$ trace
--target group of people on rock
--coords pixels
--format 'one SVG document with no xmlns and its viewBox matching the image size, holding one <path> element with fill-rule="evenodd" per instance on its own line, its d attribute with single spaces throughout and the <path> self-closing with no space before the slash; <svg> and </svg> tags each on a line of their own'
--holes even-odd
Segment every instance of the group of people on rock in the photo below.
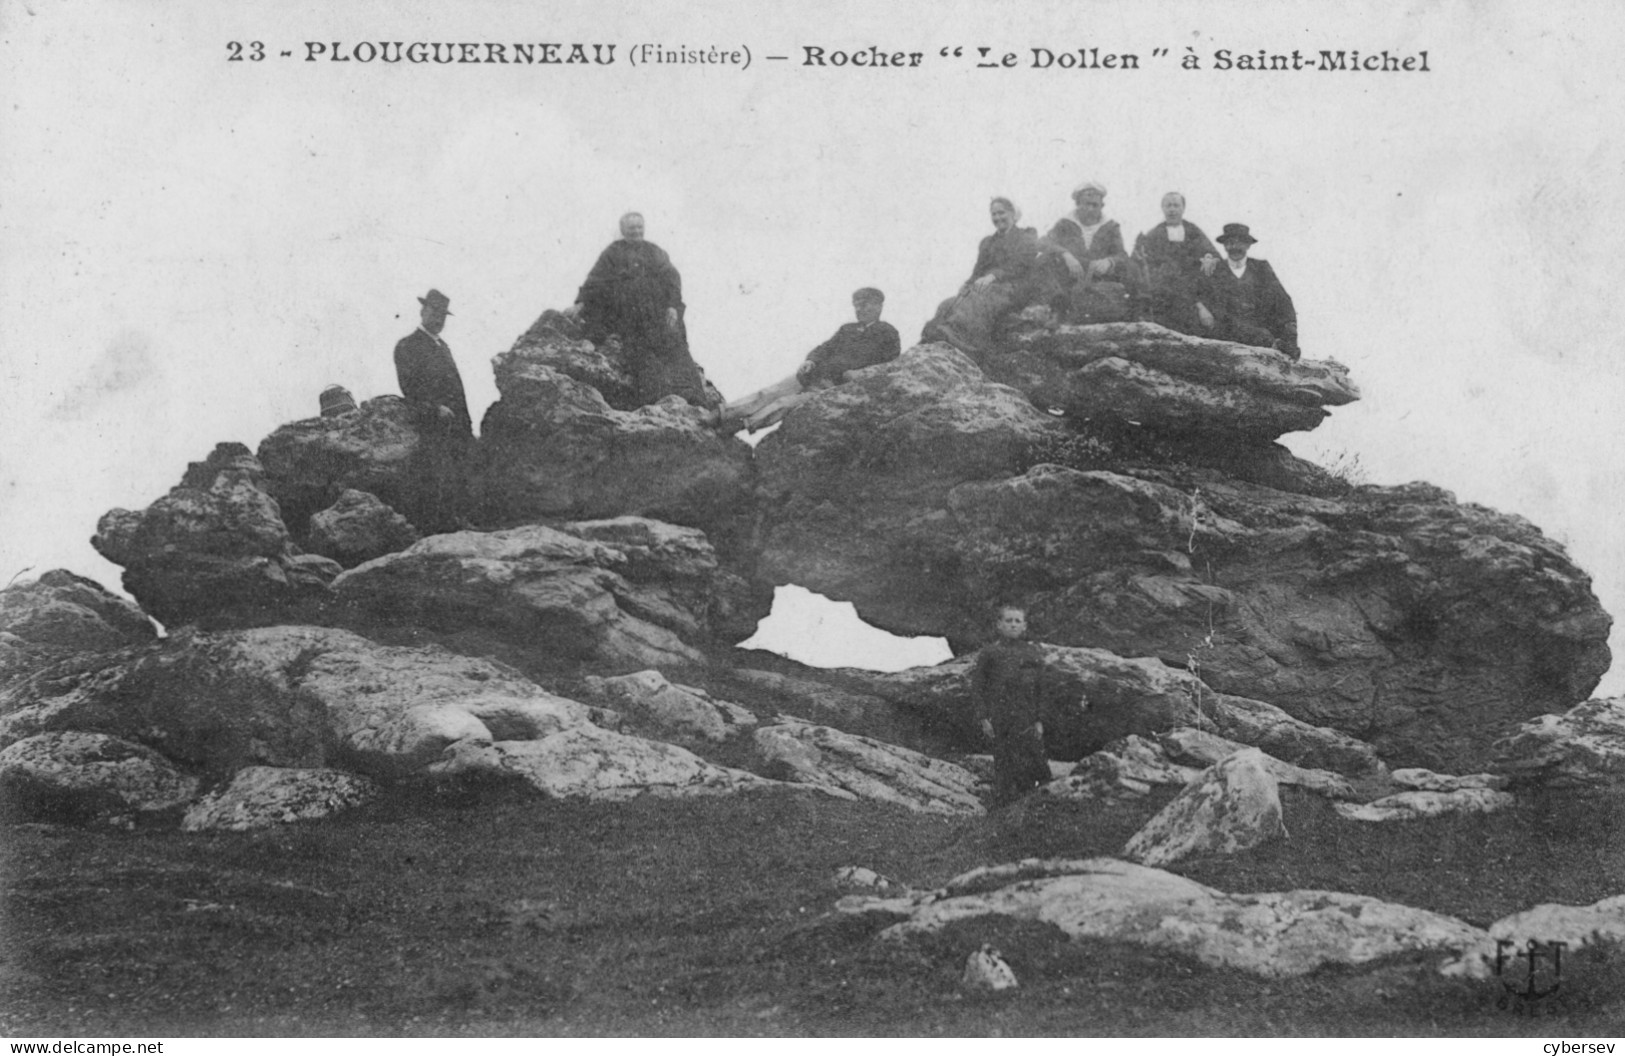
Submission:
<svg viewBox="0 0 1625 1056">
<path fill-rule="evenodd" d="M 1185 197 L 1171 191 L 1160 201 L 1164 220 L 1137 237 L 1132 254 L 1127 250 L 1119 223 L 1104 216 L 1106 188 L 1091 180 L 1073 190 L 1074 210 L 1059 219 L 1041 239 L 1034 228 L 1018 226 L 1021 212 L 1009 198 L 997 197 L 989 205 L 994 232 L 981 240 L 972 274 L 956 295 L 945 300 L 922 332 L 923 341 L 945 341 L 973 355 L 988 351 L 999 323 L 1012 312 L 1033 304 L 1046 304 L 1060 323 L 1100 323 L 1138 319 L 1154 322 L 1180 332 L 1274 349 L 1294 360 L 1300 357 L 1294 304 L 1267 261 L 1248 258 L 1255 240 L 1246 224 L 1227 223 L 1217 240 L 1223 257 L 1200 227 L 1184 219 Z"/>
<path fill-rule="evenodd" d="M 1009 197 L 994 197 L 989 206 L 994 231 L 981 240 L 971 274 L 955 295 L 943 301 L 922 332 L 922 341 L 945 341 L 975 356 L 989 351 L 1004 318 L 1032 304 L 1047 305 L 1055 322 L 1076 324 L 1146 319 L 1177 331 L 1274 349 L 1296 361 L 1300 354 L 1293 302 L 1267 261 L 1248 257 L 1255 240 L 1245 224 L 1227 223 L 1216 241 L 1184 217 L 1185 197 L 1172 191 L 1160 201 L 1164 220 L 1139 236 L 1129 253 L 1119 223 L 1105 216 L 1106 187 L 1091 180 L 1073 190 L 1074 207 L 1040 238 L 1034 228 L 1020 226 L 1021 211 Z M 645 238 L 645 218 L 635 211 L 620 218 L 620 237 L 601 252 L 564 316 L 580 320 L 585 338 L 599 344 L 616 335 L 640 405 L 676 394 L 695 407 L 713 408 L 717 399 L 688 349 L 680 275 L 665 251 Z M 897 329 L 880 319 L 885 298 L 881 290 L 867 286 L 853 293 L 854 320 L 811 351 L 792 376 L 707 413 L 723 430 L 766 428 L 819 389 L 842 383 L 848 372 L 895 359 L 902 349 Z M 394 359 L 402 395 L 423 413 L 430 432 L 455 440 L 472 439 L 472 424 L 459 371 L 441 332 L 450 313 L 447 295 L 433 289 L 419 299 L 421 325 L 395 346 Z M 320 397 L 324 416 L 356 409 L 349 392 L 333 385 Z"/>
</svg>

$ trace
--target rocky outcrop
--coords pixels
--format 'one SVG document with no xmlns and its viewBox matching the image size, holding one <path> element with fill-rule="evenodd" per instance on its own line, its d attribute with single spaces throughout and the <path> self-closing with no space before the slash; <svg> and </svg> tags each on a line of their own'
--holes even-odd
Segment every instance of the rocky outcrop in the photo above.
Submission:
<svg viewBox="0 0 1625 1056">
<path fill-rule="evenodd" d="M 1229 895 L 1168 872 L 1108 858 L 1071 861 L 1029 861 L 966 873 L 940 890 L 897 898 L 846 896 L 836 906 L 842 912 L 890 917 L 899 921 L 881 933 L 883 939 L 900 940 L 937 931 L 954 922 L 995 915 L 1050 924 L 1073 938 L 1106 939 L 1180 952 L 1212 966 L 1233 968 L 1266 978 L 1300 976 L 1325 965 L 1356 965 L 1403 953 L 1430 953 L 1445 959 L 1481 944 L 1485 933 L 1457 919 L 1357 895 L 1318 890 Z"/>
<path fill-rule="evenodd" d="M 370 494 L 414 524 L 426 523 L 435 500 L 425 489 L 429 453 L 411 405 L 391 394 L 362 402 L 359 414 L 304 419 L 281 426 L 258 445 L 257 457 L 264 470 L 264 487 L 280 507 L 285 523 L 297 541 L 308 542 L 311 516 L 338 503 L 345 492 L 353 490 Z"/>
<path fill-rule="evenodd" d="M 1242 743 L 1191 727 L 1181 727 L 1157 734 L 1157 743 L 1174 762 L 1190 765 L 1206 766 L 1221 762 L 1247 747 Z M 1353 800 L 1357 794 L 1351 783 L 1342 776 L 1326 770 L 1296 766 L 1264 753 L 1260 758 L 1265 769 L 1278 784 L 1296 786 L 1336 799 Z"/>
<path fill-rule="evenodd" d="M 671 684 L 659 671 L 647 670 L 627 675 L 605 678 L 590 676 L 585 680 L 588 689 L 620 713 L 636 728 L 660 739 L 687 746 L 720 743 L 754 728 L 758 720 L 751 711 L 729 701 L 713 699 L 708 692 L 694 687 Z"/>
<path fill-rule="evenodd" d="M 403 552 L 384 556 L 343 573 L 332 586 L 337 598 L 374 620 L 452 632 L 477 627 L 514 642 L 545 662 L 570 664 L 590 661 L 609 674 L 702 661 L 697 645 L 710 640 L 712 608 L 732 601 L 717 590 L 715 555 L 701 531 L 633 518 L 623 519 L 548 527 L 535 525 L 489 533 L 463 532 L 427 537 Z"/>
<path fill-rule="evenodd" d="M 276 501 L 269 494 L 261 465 L 242 444 L 222 443 L 202 462 L 190 464 L 180 484 L 140 513 L 117 508 L 102 516 L 91 544 L 107 559 L 124 567 L 123 585 L 145 610 L 167 625 L 275 622 L 270 614 L 324 591 L 341 569 L 331 559 L 301 552 L 289 536 Z"/>
<path fill-rule="evenodd" d="M 1338 803 L 1335 808 L 1340 816 L 1352 820 L 1371 822 L 1406 820 L 1457 813 L 1473 814 L 1494 812 L 1512 806 L 1515 800 L 1511 794 L 1486 788 L 1463 788 L 1450 791 L 1408 791 L 1382 797 L 1364 804 Z"/>
<path fill-rule="evenodd" d="M 1358 489 L 1339 500 L 1310 498 L 1211 476 L 1181 487 L 1109 472 L 1038 466 L 1016 478 L 959 484 L 942 512 L 901 527 L 913 551 L 934 555 L 935 583 L 952 583 L 963 608 L 951 619 L 939 602 L 944 586 L 922 603 L 859 555 L 849 566 L 809 568 L 800 582 L 811 589 L 840 588 L 862 615 L 904 633 L 969 636 L 975 618 L 1002 597 L 1026 601 L 1030 621 L 1047 640 L 1160 659 L 1191 670 L 1218 692 L 1273 703 L 1302 720 L 1368 739 L 1385 759 L 1448 770 L 1480 768 L 1500 727 L 1539 712 L 1566 709 L 1593 687 L 1610 661 L 1605 639 L 1610 621 L 1565 551 L 1521 519 L 1454 502 L 1449 494 L 1424 485 Z M 878 503 L 870 520 L 854 509 L 848 535 L 891 534 L 892 514 Z"/>
<path fill-rule="evenodd" d="M 1047 751 L 1052 758 L 1076 758 L 1128 735 L 1151 737 L 1181 727 L 1205 728 L 1294 764 L 1352 774 L 1373 773 L 1380 765 L 1371 747 L 1346 734 L 1305 723 L 1268 704 L 1214 691 L 1193 674 L 1150 658 L 1128 659 L 1102 650 L 1042 645 L 1047 670 L 1043 685 L 1043 718 Z M 969 686 L 973 655 L 936 665 L 886 675 L 845 670 L 842 675 L 867 686 L 870 691 L 962 731 L 964 737 L 974 737 Z"/>
<path fill-rule="evenodd" d="M 1360 397 L 1344 366 L 1333 361 L 1302 360 L 1294 362 L 1274 351 L 1177 333 L 1149 322 L 1028 328 L 982 362 L 990 377 L 1021 389 L 1037 406 L 1060 409 L 1070 418 L 1092 422 L 1120 421 L 1164 433 L 1198 433 L 1211 440 L 1270 440 L 1285 433 L 1314 429 L 1328 414 L 1326 408 L 1347 405 Z"/>
<path fill-rule="evenodd" d="M 150 619 L 133 605 L 91 580 L 60 569 L 46 572 L 33 581 L 9 586 L 0 591 L 0 685 L 49 663 L 78 654 L 106 651 L 150 642 L 157 636 Z"/>
<path fill-rule="evenodd" d="M 242 831 L 325 817 L 360 805 L 378 794 L 378 785 L 364 777 L 329 769 L 295 769 L 255 766 L 239 770 L 228 785 L 201 798 L 187 809 L 180 825 L 183 831 L 223 830 Z"/>
<path fill-rule="evenodd" d="M 511 354 L 534 366 L 545 366 L 567 377 L 597 390 L 612 409 L 625 411 L 637 409 L 639 405 L 626 350 L 618 335 L 610 334 L 600 347 L 585 339 L 585 329 L 579 317 L 572 318 L 550 308 L 544 311 L 512 348 Z M 720 407 L 725 400 L 707 378 L 704 405 L 709 408 Z"/>
<path fill-rule="evenodd" d="M 870 693 L 854 691 L 820 680 L 828 673 L 802 668 L 806 677 L 748 667 L 737 667 L 727 673 L 730 684 L 738 687 L 737 698 L 811 724 L 832 726 L 846 732 L 917 750 L 928 751 L 941 745 L 931 744 L 921 717 L 891 701 Z M 792 661 L 775 658 L 785 667 L 800 667 Z"/>
<path fill-rule="evenodd" d="M 643 795 L 672 798 L 725 794 L 784 786 L 746 771 L 715 765 L 678 746 L 626 735 L 586 723 L 537 740 L 519 741 L 464 739 L 451 746 L 431 769 L 435 775 L 519 780 L 551 798 L 575 798 L 617 802 Z"/>
<path fill-rule="evenodd" d="M 181 766 L 225 777 L 251 765 L 306 769 L 337 765 L 384 777 L 424 771 L 450 744 L 465 738 L 536 738 L 591 720 L 589 707 L 551 694 L 500 663 L 452 654 L 440 648 L 384 647 L 346 631 L 313 627 L 275 627 L 232 632 L 180 634 L 145 649 L 100 659 L 71 674 L 58 671 L 5 695 L 0 724 L 0 744 L 47 732 L 91 731 L 147 744 Z"/>
<path fill-rule="evenodd" d="M 487 410 L 481 428 L 482 463 L 473 483 L 473 500 L 483 523 L 510 525 L 543 519 L 582 519 L 637 515 L 698 527 L 718 536 L 729 536 L 749 510 L 752 473 L 751 448 L 707 425 L 707 412 L 674 397 L 649 406 L 615 409 L 607 398 L 617 390 L 609 372 L 596 366 L 591 344 L 548 335 L 525 339 L 492 361 L 500 399 Z M 612 386 L 607 394 L 597 384 Z"/>
<path fill-rule="evenodd" d="M 779 782 L 707 762 L 683 748 L 610 730 L 615 714 L 551 694 L 505 665 L 432 647 L 383 646 L 341 629 L 281 626 L 219 633 L 186 632 L 147 647 L 98 656 L 36 674 L 0 693 L 0 778 L 27 812 L 106 818 L 170 811 L 189 828 L 239 828 L 319 816 L 363 801 L 375 787 L 364 778 L 496 777 L 521 780 L 550 796 L 620 799 L 643 794 L 682 796 L 779 787 Z M 217 789 L 193 803 L 202 780 Z"/>
<path fill-rule="evenodd" d="M 1263 754 L 1257 749 L 1242 750 L 1209 768 L 1129 839 L 1122 852 L 1125 858 L 1150 866 L 1167 865 L 1196 853 L 1229 854 L 1250 848 L 1285 834 L 1276 780 L 1268 772 Z"/>
<path fill-rule="evenodd" d="M 347 488 L 332 505 L 311 515 L 307 543 L 311 551 L 333 559 L 347 568 L 408 547 L 420 539 L 421 535 L 406 519 L 371 494 Z"/>
<path fill-rule="evenodd" d="M 1062 427 L 1012 388 L 990 382 L 970 359 L 946 345 L 911 348 L 895 361 L 855 373 L 845 384 L 819 392 L 795 409 L 756 449 L 761 524 L 759 576 L 776 585 L 797 583 L 835 600 L 854 600 L 864 620 L 897 634 L 960 634 L 973 600 L 966 595 L 956 568 L 961 559 L 953 553 L 947 503 L 950 490 L 964 482 L 1002 479 L 1023 467 L 1030 447 Z"/>
<path fill-rule="evenodd" d="M 0 751 L 0 799 L 20 815 L 129 826 L 136 818 L 173 811 L 195 797 L 200 779 L 180 771 L 159 753 L 146 746 L 103 734 L 77 731 L 55 731 L 16 740 Z"/>
<path fill-rule="evenodd" d="M 1592 699 L 1559 715 L 1540 715 L 1526 722 L 1509 736 L 1495 743 L 1492 769 L 1518 786 L 1542 786 L 1558 788 L 1601 788 L 1625 783 L 1625 697 Z"/>
<path fill-rule="evenodd" d="M 753 736 L 763 771 L 783 780 L 820 787 L 844 798 L 863 798 L 892 803 L 917 811 L 942 814 L 977 814 L 985 812 L 976 792 L 980 782 L 972 773 L 954 764 L 913 751 L 822 726 L 791 722 L 758 728 Z"/>
<path fill-rule="evenodd" d="M 1489 926 L 1486 936 L 1459 959 L 1443 968 L 1446 975 L 1485 979 L 1495 976 L 1498 944 L 1508 944 L 1504 951 L 1509 962 L 1532 941 L 1544 944 L 1563 942 L 1570 956 L 1584 947 L 1606 944 L 1625 945 L 1625 894 L 1604 899 L 1587 906 L 1578 906 L 1547 903 L 1504 917 Z"/>
<path fill-rule="evenodd" d="M 1157 742 L 1130 734 L 1085 757 L 1068 773 L 1043 786 L 1040 790 L 1042 794 L 1061 799 L 1135 799 L 1144 797 L 1156 786 L 1186 786 L 1200 778 L 1202 770 L 1173 763 Z"/>
</svg>

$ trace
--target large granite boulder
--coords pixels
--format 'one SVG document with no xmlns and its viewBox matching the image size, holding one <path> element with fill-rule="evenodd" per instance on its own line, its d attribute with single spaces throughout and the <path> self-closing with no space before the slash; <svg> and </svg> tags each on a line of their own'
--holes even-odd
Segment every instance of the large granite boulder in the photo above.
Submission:
<svg viewBox="0 0 1625 1056">
<path fill-rule="evenodd" d="M 181 633 L 148 647 L 100 657 L 72 672 L 54 669 L 0 694 L 0 745 L 46 733 L 73 731 L 109 734 L 156 748 L 178 766 L 220 777 L 254 765 L 306 769 L 337 765 L 379 776 L 400 776 L 423 771 L 461 738 L 532 740 L 591 720 L 590 707 L 550 694 L 512 669 L 492 661 L 456 655 L 438 647 L 390 647 L 332 628 L 285 626 L 215 633 Z"/>
<path fill-rule="evenodd" d="M 853 600 L 864 620 L 900 635 L 962 633 L 970 600 L 959 575 L 948 510 L 949 491 L 964 482 L 997 480 L 1023 469 L 1031 446 L 1063 428 L 1014 389 L 988 381 L 972 360 L 943 344 L 911 348 L 897 360 L 850 374 L 844 384 L 818 393 L 787 415 L 781 427 L 756 448 L 761 551 L 757 575 L 776 585 L 799 584 L 835 600 Z"/>
<path fill-rule="evenodd" d="M 256 455 L 264 469 L 264 487 L 278 504 L 290 532 L 303 546 L 309 539 L 311 515 L 334 506 L 347 490 L 366 492 L 413 523 L 431 523 L 437 499 L 428 493 L 427 483 L 431 478 L 430 456 L 416 412 L 399 396 L 387 395 L 364 401 L 356 414 L 305 419 L 285 424 L 261 441 Z"/>
<path fill-rule="evenodd" d="M 1285 834 L 1277 783 L 1268 771 L 1263 753 L 1254 748 L 1240 751 L 1207 769 L 1136 833 L 1123 848 L 1123 857 L 1149 866 L 1164 866 L 1196 853 L 1231 854 Z"/>
<path fill-rule="evenodd" d="M 310 516 L 307 545 L 314 552 L 333 559 L 348 568 L 383 555 L 405 549 L 420 539 L 421 535 L 411 523 L 372 494 L 347 488 L 332 505 Z"/>
<path fill-rule="evenodd" d="M 585 339 L 585 328 L 579 316 L 571 317 L 552 309 L 544 311 L 510 350 L 532 365 L 548 367 L 599 392 L 612 409 L 625 411 L 640 407 L 626 348 L 618 335 L 611 334 L 598 346 Z M 719 408 L 725 401 L 713 384 L 706 378 L 704 407 Z"/>
<path fill-rule="evenodd" d="M 328 558 L 302 553 L 290 537 L 276 501 L 268 491 L 261 465 L 243 444 L 222 443 L 202 462 L 190 464 L 180 484 L 141 512 L 114 508 L 101 518 L 91 544 L 107 559 L 124 567 L 123 586 L 149 613 L 167 625 L 190 623 L 220 624 L 267 622 L 269 613 L 322 594 L 341 568 Z"/>
<path fill-rule="evenodd" d="M 1493 771 L 1519 786 L 1543 786 L 1559 788 L 1603 788 L 1625 783 L 1625 697 L 1591 699 L 1559 715 L 1541 715 L 1531 718 L 1494 745 Z"/>
<path fill-rule="evenodd" d="M 1216 692 L 1190 672 L 1151 658 L 1124 658 L 1106 650 L 1040 645 L 1046 666 L 1042 686 L 1046 749 L 1051 758 L 1076 759 L 1130 734 L 1148 738 L 1181 727 L 1201 727 L 1245 745 L 1258 747 L 1289 763 L 1355 775 L 1377 771 L 1380 763 L 1370 746 L 1343 732 L 1311 725 L 1261 701 Z M 933 666 L 881 674 L 842 670 L 842 675 L 881 697 L 935 719 L 937 725 L 957 730 L 963 739 L 976 739 L 969 680 L 976 659 L 972 654 Z"/>
<path fill-rule="evenodd" d="M 786 787 L 750 772 L 711 763 L 679 746 L 632 736 L 585 723 L 539 739 L 522 741 L 465 739 L 451 746 L 431 771 L 440 776 L 519 780 L 551 798 L 619 801 L 646 795 L 662 798 L 687 798 Z"/>
<path fill-rule="evenodd" d="M 1446 975 L 1485 979 L 1495 976 L 1498 953 L 1511 965 L 1531 941 L 1544 945 L 1559 942 L 1565 943 L 1569 957 L 1587 946 L 1625 946 L 1625 895 L 1616 895 L 1586 906 L 1545 903 L 1510 915 L 1492 923 L 1483 939 L 1460 958 L 1442 969 Z"/>
<path fill-rule="evenodd" d="M 1291 360 L 1271 350 L 1181 334 L 1149 322 L 1030 328 L 981 360 L 990 377 L 1021 389 L 1038 406 L 1061 410 L 1070 418 L 1097 423 L 1118 421 L 1167 434 L 1199 434 L 1210 442 L 1266 442 L 1285 433 L 1313 429 L 1328 415 L 1327 407 L 1343 406 L 1360 398 L 1344 367 L 1334 361 Z"/>
<path fill-rule="evenodd" d="M 898 920 L 880 934 L 883 939 L 900 940 L 937 931 L 955 922 L 995 915 L 1050 924 L 1073 938 L 1106 939 L 1185 953 L 1210 966 L 1233 968 L 1266 978 L 1296 977 L 1327 965 L 1357 965 L 1400 954 L 1419 953 L 1450 959 L 1482 944 L 1486 933 L 1455 918 L 1358 895 L 1320 889 L 1229 895 L 1165 871 L 1109 858 L 1079 860 L 1033 860 L 976 870 L 950 881 L 943 889 L 891 898 L 848 895 L 837 904 L 838 911 Z"/>
<path fill-rule="evenodd" d="M 176 810 L 196 796 L 200 783 L 198 777 L 185 773 L 158 752 L 143 745 L 104 734 L 69 730 L 43 733 L 12 742 L 0 751 L 0 798 L 8 808 L 24 816 L 126 825 L 141 817 Z"/>
<path fill-rule="evenodd" d="M 729 701 L 715 699 L 703 689 L 669 682 L 658 670 L 645 670 L 626 675 L 604 678 L 589 676 L 584 680 L 588 690 L 603 700 L 637 730 L 647 732 L 658 739 L 689 747 L 722 743 L 753 729 L 759 721 L 753 712 Z"/>
<path fill-rule="evenodd" d="M 896 804 L 918 812 L 946 814 L 979 814 L 985 812 L 977 793 L 980 782 L 968 769 L 911 750 L 827 727 L 788 721 L 756 729 L 753 739 L 764 771 L 789 781 L 817 786 L 844 798 L 865 798 Z"/>
<path fill-rule="evenodd" d="M 60 569 L 46 572 L 34 580 L 0 589 L 0 684 L 59 659 L 82 653 L 105 651 L 152 641 L 157 635 L 150 619 L 130 602 L 106 590 L 94 581 Z"/>
<path fill-rule="evenodd" d="M 559 369 L 561 358 L 583 356 L 591 347 L 555 338 L 539 341 L 522 339 L 514 349 L 494 357 L 493 366 L 500 399 L 487 410 L 481 428 L 482 460 L 471 489 L 481 523 L 510 525 L 545 519 L 589 519 L 634 514 L 702 528 L 724 536 L 743 527 L 733 525 L 748 512 L 751 500 L 752 462 L 750 447 L 708 425 L 708 412 L 673 396 L 653 405 L 616 410 L 596 387 Z"/>
<path fill-rule="evenodd" d="M 1175 483 L 1042 464 L 1019 476 L 955 486 L 942 510 L 912 522 L 909 543 L 935 561 L 930 599 L 905 591 L 871 566 L 871 550 L 859 546 L 843 565 L 833 538 L 825 550 L 826 566 L 807 567 L 801 583 L 811 589 L 841 588 L 863 617 L 902 633 L 970 638 L 997 600 L 1025 601 L 1030 621 L 1050 641 L 1160 659 L 1195 672 L 1214 691 L 1273 703 L 1305 721 L 1359 735 L 1396 762 L 1453 770 L 1482 768 L 1492 742 L 1510 723 L 1583 700 L 1608 667 L 1608 617 L 1565 550 L 1522 519 L 1466 504 L 1429 485 L 1357 488 L 1338 500 L 1291 494 L 1205 472 Z M 869 515 L 853 510 L 852 536 L 884 531 L 896 523 L 893 510 L 878 501 Z M 918 569 L 899 558 L 892 573 Z M 940 602 L 956 593 L 956 613 Z"/>
<path fill-rule="evenodd" d="M 364 777 L 332 769 L 300 769 L 254 766 L 239 770 L 228 784 L 206 795 L 187 808 L 180 825 L 183 831 L 225 830 L 244 831 L 299 821 L 314 820 L 360 806 L 379 792 L 376 783 Z"/>
<path fill-rule="evenodd" d="M 512 641 L 540 660 L 560 664 L 592 662 L 598 672 L 611 674 L 702 662 L 699 646 L 713 637 L 712 609 L 722 609 L 721 624 L 731 627 L 738 598 L 721 592 L 729 581 L 716 575 L 716 558 L 703 532 L 633 517 L 552 527 L 533 525 L 489 533 L 463 532 L 427 537 L 401 553 L 390 554 L 347 571 L 333 583 L 336 597 L 373 620 L 453 632 L 477 627 Z"/>
</svg>

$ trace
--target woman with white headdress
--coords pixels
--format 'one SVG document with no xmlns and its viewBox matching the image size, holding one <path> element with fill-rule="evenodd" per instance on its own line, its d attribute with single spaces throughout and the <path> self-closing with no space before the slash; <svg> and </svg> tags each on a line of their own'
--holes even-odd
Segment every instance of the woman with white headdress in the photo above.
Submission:
<svg viewBox="0 0 1625 1056">
<path fill-rule="evenodd" d="M 1006 314 L 1030 302 L 1038 253 L 1035 229 L 1019 227 L 1020 211 L 1009 198 L 997 197 L 990 202 L 990 215 L 995 231 L 982 239 L 971 276 L 956 295 L 942 303 L 922 334 L 922 341 L 945 341 L 972 355 L 990 349 L 996 326 Z"/>
</svg>

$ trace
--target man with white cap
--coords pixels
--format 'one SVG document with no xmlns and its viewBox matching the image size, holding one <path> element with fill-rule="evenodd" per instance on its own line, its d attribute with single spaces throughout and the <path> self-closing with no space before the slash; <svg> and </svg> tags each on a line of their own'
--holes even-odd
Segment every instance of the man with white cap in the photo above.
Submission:
<svg viewBox="0 0 1625 1056">
<path fill-rule="evenodd" d="M 1048 278 L 1049 302 L 1071 322 L 1107 322 L 1128 317 L 1128 291 L 1123 284 L 1128 275 L 1128 256 L 1119 224 L 1104 217 L 1105 187 L 1091 180 L 1078 186 L 1072 194 L 1076 209 L 1058 220 L 1039 243 Z"/>
</svg>

